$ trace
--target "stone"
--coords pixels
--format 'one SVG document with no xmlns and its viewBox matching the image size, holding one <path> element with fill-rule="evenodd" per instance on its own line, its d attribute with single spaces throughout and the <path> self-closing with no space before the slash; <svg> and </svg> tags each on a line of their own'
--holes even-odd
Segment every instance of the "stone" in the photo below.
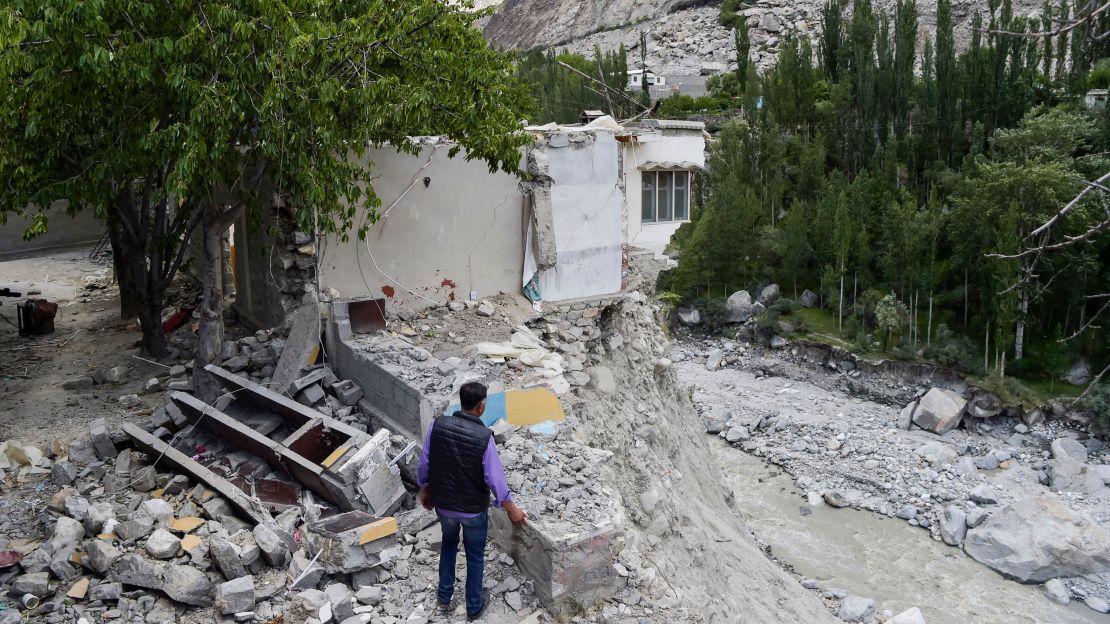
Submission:
<svg viewBox="0 0 1110 624">
<path fill-rule="evenodd" d="M 296 396 L 296 400 L 300 403 L 306 406 L 311 407 L 323 401 L 326 394 L 319 384 L 314 384 L 304 389 Z"/>
<path fill-rule="evenodd" d="M 905 520 L 910 520 L 916 517 L 918 513 L 917 508 L 911 505 L 905 505 L 898 510 L 895 515 L 897 518 Z"/>
<path fill-rule="evenodd" d="M 155 523 L 160 526 L 167 526 L 174 515 L 174 511 L 171 505 L 163 499 L 153 498 L 142 502 L 136 512 L 132 514 L 132 518 L 135 518 L 144 516 L 153 519 Z"/>
<path fill-rule="evenodd" d="M 1059 460 L 1068 460 L 1086 463 L 1088 458 L 1088 450 L 1083 444 L 1074 439 L 1061 437 L 1054 440 L 1050 446 L 1053 458 Z"/>
<path fill-rule="evenodd" d="M 765 306 L 769 306 L 776 302 L 780 297 L 780 289 L 778 284 L 772 283 L 762 289 L 758 297 L 758 302 Z"/>
<path fill-rule="evenodd" d="M 140 516 L 118 524 L 115 531 L 118 536 L 123 540 L 127 542 L 138 540 L 150 534 L 154 527 L 155 522 L 154 519 L 148 516 Z"/>
<path fill-rule="evenodd" d="M 163 387 L 159 379 L 155 377 L 147 380 L 144 385 L 144 393 L 150 394 L 162 391 Z"/>
<path fill-rule="evenodd" d="M 99 418 L 90 422 L 89 428 L 91 441 L 93 449 L 97 458 L 103 460 L 116 458 L 117 450 L 110 437 L 108 428 L 105 419 Z"/>
<path fill-rule="evenodd" d="M 51 594 L 49 586 L 49 572 L 37 572 L 35 573 L 24 574 L 15 578 L 12 583 L 9 595 L 15 598 L 19 598 L 25 594 L 31 594 L 41 599 L 46 597 Z"/>
<path fill-rule="evenodd" d="M 730 323 L 742 323 L 750 319 L 758 313 L 750 295 L 747 291 L 743 290 L 732 293 L 726 301 L 727 321 Z"/>
<path fill-rule="evenodd" d="M 1043 587 L 1043 591 L 1048 598 L 1057 604 L 1066 605 L 1071 601 L 1071 593 L 1062 579 L 1055 578 L 1046 581 Z"/>
<path fill-rule="evenodd" d="M 54 525 L 52 534 L 44 546 L 49 553 L 72 552 L 80 541 L 85 535 L 85 530 L 82 523 L 70 517 L 63 516 L 58 518 Z"/>
<path fill-rule="evenodd" d="M 849 622 L 862 622 L 867 620 L 874 614 L 876 606 L 874 600 L 867 598 L 854 595 L 848 595 L 843 598 L 837 614 L 842 621 Z"/>
<path fill-rule="evenodd" d="M 729 429 L 726 434 L 726 440 L 730 443 L 746 440 L 750 438 L 750 434 L 747 428 L 742 426 L 737 426 Z"/>
<path fill-rule="evenodd" d="M 355 594 L 355 599 L 360 603 L 366 605 L 375 606 L 381 603 L 384 596 L 384 592 L 381 586 L 375 585 L 360 587 Z"/>
<path fill-rule="evenodd" d="M 227 615 L 252 610 L 255 604 L 256 598 L 253 576 L 244 576 L 222 583 L 216 587 L 214 605 L 222 614 Z"/>
<path fill-rule="evenodd" d="M 723 360 L 723 355 L 720 349 L 713 349 L 708 353 L 705 365 L 706 370 L 714 371 L 720 368 Z"/>
<path fill-rule="evenodd" d="M 973 463 L 975 468 L 981 470 L 995 470 L 999 468 L 1000 462 L 996 456 L 992 454 L 990 454 L 983 456 L 974 458 Z"/>
<path fill-rule="evenodd" d="M 493 305 L 488 301 L 484 300 L 479 303 L 477 307 L 476 313 L 480 316 L 485 317 L 492 317 L 495 313 L 495 309 Z"/>
<path fill-rule="evenodd" d="M 918 401 L 915 400 L 906 405 L 899 413 L 898 428 L 904 430 L 909 430 L 912 425 L 912 418 L 918 404 Z"/>
<path fill-rule="evenodd" d="M 588 387 L 592 388 L 603 394 L 614 394 L 617 389 L 616 383 L 612 371 L 608 367 L 602 366 L 596 366 L 590 368 L 585 371 L 590 377 L 590 381 Z"/>
<path fill-rule="evenodd" d="M 1094 466 L 1064 458 L 1052 460 L 1049 465 L 1049 471 L 1052 489 L 1059 492 L 1071 492 L 1083 494 L 1096 494 L 1102 491 L 1105 486 L 1101 473 Z"/>
<path fill-rule="evenodd" d="M 774 336 L 769 340 L 769 345 L 771 348 L 778 349 L 784 348 L 788 343 L 785 337 L 779 336 Z"/>
<path fill-rule="evenodd" d="M 86 546 L 87 561 L 90 568 L 98 573 L 104 574 L 117 562 L 123 553 L 109 541 L 100 539 L 92 539 Z"/>
<path fill-rule="evenodd" d="M 956 393 L 942 388 L 932 388 L 922 397 L 918 406 L 913 415 L 913 423 L 924 429 L 942 436 L 960 424 L 966 403 L 965 399 Z"/>
<path fill-rule="evenodd" d="M 816 306 L 818 302 L 818 296 L 806 288 L 799 299 L 799 304 L 803 307 L 808 308 L 812 308 Z"/>
<path fill-rule="evenodd" d="M 947 544 L 951 546 L 957 546 L 962 543 L 966 535 L 967 529 L 965 512 L 961 509 L 953 505 L 950 505 L 945 507 L 940 517 L 939 527 L 942 540 Z"/>
<path fill-rule="evenodd" d="M 1089 516 L 1071 509 L 1058 499 L 1048 494 L 1022 499 L 991 515 L 982 525 L 968 531 L 963 545 L 967 554 L 1005 577 L 1025 583 L 1039 583 L 1058 577 L 1072 577 L 1110 571 L 1110 535 Z"/>
<path fill-rule="evenodd" d="M 1091 375 L 1090 368 L 1086 361 L 1081 359 L 1076 361 L 1062 377 L 1061 381 L 1077 386 L 1081 386 L 1085 385 L 1090 381 Z"/>
<path fill-rule="evenodd" d="M 64 486 L 72 484 L 77 479 L 78 469 L 74 464 L 68 461 L 56 461 L 51 467 L 51 480 L 55 485 Z"/>
<path fill-rule="evenodd" d="M 141 404 L 141 400 L 139 398 L 137 394 L 127 394 L 119 397 L 118 401 L 120 405 L 126 408 L 135 407 Z"/>
<path fill-rule="evenodd" d="M 676 312 L 678 318 L 681 323 L 688 326 L 695 326 L 700 324 L 702 320 L 701 318 L 700 311 L 696 308 L 679 308 Z"/>
<path fill-rule="evenodd" d="M 969 500 L 977 504 L 984 505 L 993 505 L 998 503 L 999 497 L 989 485 L 985 484 L 981 484 L 971 489 L 969 493 Z"/>
<path fill-rule="evenodd" d="M 127 378 L 128 368 L 124 366 L 116 366 L 109 369 L 104 372 L 104 378 L 106 382 L 117 384 L 123 383 Z"/>
<path fill-rule="evenodd" d="M 847 497 L 843 492 L 836 490 L 829 490 L 824 493 L 823 496 L 825 503 L 834 508 L 841 508 L 849 506 L 850 503 Z"/>
<path fill-rule="evenodd" d="M 1110 613 L 1110 602 L 1100 597 L 1094 596 L 1089 596 L 1083 601 L 1087 606 L 1093 610 L 1100 613 Z"/>
<path fill-rule="evenodd" d="M 180 539 L 163 529 L 157 529 L 151 534 L 146 543 L 146 551 L 153 557 L 157 559 L 170 559 L 177 555 L 181 548 Z"/>
<path fill-rule="evenodd" d="M 930 441 L 915 450 L 915 454 L 921 457 L 931 465 L 935 467 L 945 465 L 955 464 L 957 457 L 956 451 L 948 445 L 938 441 Z"/>
<path fill-rule="evenodd" d="M 62 388 L 68 390 L 75 390 L 88 389 L 94 387 L 94 381 L 91 376 L 83 375 L 70 378 L 62 383 Z"/>
<path fill-rule="evenodd" d="M 89 593 L 89 601 L 101 601 L 118 600 L 122 593 L 122 584 L 117 582 L 102 582 L 91 587 Z"/>
<path fill-rule="evenodd" d="M 282 570 L 288 565 L 291 553 L 284 540 L 272 530 L 262 525 L 257 525 L 253 531 L 253 535 L 263 557 L 270 566 Z"/>
<path fill-rule="evenodd" d="M 229 580 L 234 580 L 248 575 L 248 573 L 240 557 L 240 551 L 235 545 L 219 536 L 212 536 L 209 540 L 209 553 L 217 569 Z"/>
<path fill-rule="evenodd" d="M 970 457 L 965 456 L 959 458 L 955 466 L 956 471 L 959 475 L 970 478 L 975 478 L 978 474 L 978 469 L 975 460 Z"/>
<path fill-rule="evenodd" d="M 887 620 L 885 624 L 926 624 L 926 621 L 920 609 L 916 607 L 913 607 L 894 616 Z"/>
<path fill-rule="evenodd" d="M 980 525 L 990 515 L 986 510 L 976 507 L 968 511 L 966 515 L 966 523 L 968 528 L 974 528 Z"/>
<path fill-rule="evenodd" d="M 182 565 L 167 565 L 164 570 L 162 576 L 161 590 L 168 596 L 175 601 L 194 606 L 209 606 L 213 604 L 213 584 L 204 573 L 194 567 Z"/>
</svg>

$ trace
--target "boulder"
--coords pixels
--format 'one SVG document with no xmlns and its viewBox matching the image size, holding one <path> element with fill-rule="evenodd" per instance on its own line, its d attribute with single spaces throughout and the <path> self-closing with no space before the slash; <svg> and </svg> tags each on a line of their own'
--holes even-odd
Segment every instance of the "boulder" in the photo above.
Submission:
<svg viewBox="0 0 1110 624">
<path fill-rule="evenodd" d="M 706 359 L 705 368 L 710 371 L 714 371 L 721 367 L 723 359 L 723 355 L 720 349 L 712 349 L 708 354 Z"/>
<path fill-rule="evenodd" d="M 730 295 L 726 302 L 727 320 L 730 323 L 742 323 L 747 321 L 758 314 L 763 308 L 763 306 L 753 302 L 751 296 L 747 291 L 741 290 Z"/>
<path fill-rule="evenodd" d="M 709 76 L 723 73 L 727 70 L 727 66 L 725 63 L 717 62 L 708 62 L 702 64 L 699 70 L 699 74 L 703 76 Z"/>
<path fill-rule="evenodd" d="M 913 607 L 894 616 L 886 621 L 886 624 L 927 624 L 922 613 L 919 608 Z"/>
<path fill-rule="evenodd" d="M 1080 386 L 1085 385 L 1091 380 L 1091 374 L 1089 366 L 1083 359 L 1077 361 L 1070 367 L 1068 371 L 1060 380 L 1070 384 Z"/>
<path fill-rule="evenodd" d="M 252 576 L 244 576 L 221 584 L 216 587 L 215 606 L 222 614 L 227 615 L 249 611 L 255 606 L 256 596 L 254 582 Z"/>
<path fill-rule="evenodd" d="M 951 546 L 957 546 L 962 543 L 966 535 L 967 529 L 965 512 L 958 507 L 949 504 L 943 511 L 940 517 L 939 527 L 942 540 L 947 544 Z"/>
<path fill-rule="evenodd" d="M 1085 463 L 1088 458 L 1088 450 L 1084 445 L 1076 440 L 1069 438 L 1057 438 L 1051 444 L 1051 451 L 1054 459 L 1061 460 L 1070 460 Z"/>
<path fill-rule="evenodd" d="M 1052 489 L 1059 492 L 1071 492 L 1083 494 L 1096 494 L 1102 491 L 1105 486 L 1101 473 L 1093 466 L 1066 458 L 1051 460 L 1049 468 Z"/>
<path fill-rule="evenodd" d="M 991 418 L 998 415 L 1003 411 L 1004 407 L 995 395 L 985 392 L 981 392 L 976 394 L 967 406 L 967 414 L 973 417 L 983 419 Z"/>
<path fill-rule="evenodd" d="M 999 498 L 996 492 L 987 484 L 980 484 L 972 489 L 969 493 L 969 500 L 980 505 L 993 505 L 998 503 Z"/>
<path fill-rule="evenodd" d="M 183 565 L 167 565 L 162 574 L 162 591 L 175 601 L 194 606 L 208 606 L 213 604 L 213 584 L 204 573 L 194 567 Z"/>
<path fill-rule="evenodd" d="M 1047 580 L 1043 587 L 1045 595 L 1052 601 L 1062 605 L 1067 605 L 1070 601 L 1071 597 L 1071 593 L 1061 578 Z"/>
<path fill-rule="evenodd" d="M 900 429 L 907 430 L 911 429 L 913 415 L 919 402 L 915 400 L 906 405 L 901 411 L 899 415 L 898 426 Z"/>
<path fill-rule="evenodd" d="M 696 308 L 681 308 L 677 310 L 677 316 L 680 322 L 688 326 L 695 326 L 701 324 L 701 318 L 699 310 Z"/>
<path fill-rule="evenodd" d="M 922 397 L 918 406 L 913 415 L 913 423 L 924 429 L 942 435 L 958 426 L 962 419 L 966 402 L 959 394 L 942 388 L 932 388 Z"/>
<path fill-rule="evenodd" d="M 862 622 L 867 621 L 875 613 L 875 602 L 871 599 L 854 595 L 846 595 L 842 601 L 837 614 L 842 621 L 849 622 Z"/>
<path fill-rule="evenodd" d="M 816 306 L 818 302 L 818 298 L 816 294 L 806 288 L 799 299 L 799 304 L 803 307 L 808 308 L 812 308 Z"/>
<path fill-rule="evenodd" d="M 780 297 L 780 289 L 778 284 L 772 283 L 762 289 L 758 297 L 758 302 L 765 306 L 769 306 L 776 302 Z"/>
<path fill-rule="evenodd" d="M 921 457 L 931 465 L 935 467 L 938 466 L 954 464 L 957 459 L 957 455 L 954 449 L 944 443 L 937 441 L 933 441 L 925 444 L 915 450 L 915 454 Z"/>
<path fill-rule="evenodd" d="M 968 555 L 1006 577 L 1024 583 L 1040 583 L 1056 577 L 1073 577 L 1110 571 L 1110 535 L 1090 517 L 1069 508 L 1056 497 L 1045 495 L 1020 500 L 991 515 L 982 525 L 968 531 L 963 545 Z"/>
</svg>

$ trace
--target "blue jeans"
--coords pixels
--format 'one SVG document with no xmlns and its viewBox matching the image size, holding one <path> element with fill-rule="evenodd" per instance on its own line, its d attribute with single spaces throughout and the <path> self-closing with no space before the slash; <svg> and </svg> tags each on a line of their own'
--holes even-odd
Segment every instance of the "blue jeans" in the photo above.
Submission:
<svg viewBox="0 0 1110 624">
<path fill-rule="evenodd" d="M 437 595 L 439 602 L 445 605 L 451 601 L 456 583 L 455 565 L 458 552 L 460 527 L 466 556 L 467 567 L 466 584 L 466 606 L 468 614 L 474 614 L 483 608 L 482 595 L 484 568 L 484 555 L 488 530 L 488 510 L 473 518 L 452 518 L 438 515 L 442 531 L 442 541 L 440 554 L 439 575 L 440 580 Z"/>
</svg>

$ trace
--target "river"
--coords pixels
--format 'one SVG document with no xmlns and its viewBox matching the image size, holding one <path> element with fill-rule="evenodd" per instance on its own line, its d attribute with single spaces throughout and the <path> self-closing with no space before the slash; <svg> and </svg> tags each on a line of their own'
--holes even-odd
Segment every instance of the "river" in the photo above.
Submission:
<svg viewBox="0 0 1110 624">
<path fill-rule="evenodd" d="M 926 531 L 911 527 L 904 521 L 850 508 L 835 509 L 822 505 L 803 515 L 801 509 L 807 503 L 783 471 L 716 438 L 710 442 L 723 478 L 734 493 L 737 508 L 757 537 L 770 545 L 773 555 L 793 568 L 801 576 L 818 580 L 822 588 L 837 587 L 875 600 L 879 610 L 889 609 L 895 613 L 919 606 L 928 624 L 1106 624 L 1110 618 L 1074 601 L 1066 607 L 1047 600 L 1040 587 L 1010 582 L 964 554 L 961 550 L 932 540 Z"/>
</svg>

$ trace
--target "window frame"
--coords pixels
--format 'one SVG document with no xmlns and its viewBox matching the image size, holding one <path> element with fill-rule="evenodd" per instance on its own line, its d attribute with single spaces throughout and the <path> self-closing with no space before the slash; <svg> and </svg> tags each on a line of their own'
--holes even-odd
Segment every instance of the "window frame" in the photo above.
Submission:
<svg viewBox="0 0 1110 624">
<path fill-rule="evenodd" d="M 655 224 L 684 223 L 690 221 L 690 207 L 693 178 L 692 177 L 693 172 L 687 169 L 675 169 L 673 170 L 641 170 L 641 224 Z M 670 202 L 670 218 L 661 220 L 659 216 L 659 194 L 661 190 L 659 184 L 659 173 L 671 174 L 669 186 Z M 680 191 L 685 197 L 684 208 L 685 214 L 683 218 L 676 218 L 675 213 L 678 204 L 676 200 Z M 650 207 L 651 220 L 645 219 L 644 200 L 645 194 L 650 192 Z M 684 177 L 685 183 L 682 189 L 676 184 L 676 180 L 680 175 Z M 651 176 L 652 180 L 650 191 L 645 183 L 645 176 Z"/>
</svg>

